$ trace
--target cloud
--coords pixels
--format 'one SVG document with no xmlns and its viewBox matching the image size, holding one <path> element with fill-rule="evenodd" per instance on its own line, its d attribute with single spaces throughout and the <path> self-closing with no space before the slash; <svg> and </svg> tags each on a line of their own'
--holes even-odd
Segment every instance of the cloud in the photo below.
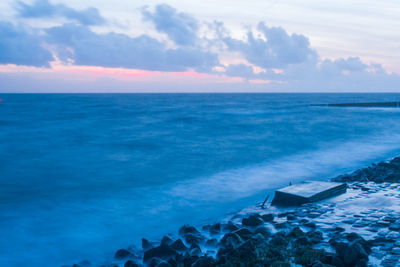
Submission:
<svg viewBox="0 0 400 267">
<path fill-rule="evenodd" d="M 341 58 L 333 60 L 329 59 L 325 59 L 314 62 L 306 62 L 299 64 L 293 64 L 277 72 L 272 69 L 255 73 L 252 66 L 241 64 L 234 64 L 226 66 L 224 74 L 231 77 L 238 77 L 243 78 L 247 81 L 254 80 L 267 81 L 271 84 L 263 85 L 265 90 L 284 91 L 310 91 L 319 92 L 323 91 L 330 92 L 346 92 L 369 91 L 398 91 L 400 84 L 400 76 L 394 73 L 390 74 L 386 72 L 380 64 L 362 62 L 360 58 L 356 57 L 350 57 L 348 58 Z"/>
<path fill-rule="evenodd" d="M 157 31 L 164 33 L 172 40 L 177 44 L 185 46 L 190 45 L 194 45 L 197 39 L 198 23 L 194 18 L 187 14 L 182 12 L 179 12 L 174 8 L 166 4 L 160 4 L 155 7 L 154 12 L 149 12 L 146 7 L 142 10 L 142 14 L 145 20 L 150 21 L 154 24 Z"/>
<path fill-rule="evenodd" d="M 92 31 L 86 26 L 71 24 L 66 24 L 61 26 L 51 28 L 46 30 L 48 36 L 47 42 L 56 47 L 56 52 L 60 59 L 66 62 L 71 59 L 76 65 L 82 65 L 131 68 L 148 70 L 167 71 L 184 71 L 192 69 L 199 72 L 210 72 L 212 68 L 218 64 L 218 56 L 213 53 L 194 48 L 186 48 L 168 49 L 165 44 L 147 35 L 142 35 L 135 37 L 131 37 L 127 35 L 114 33 L 98 34 Z"/>
<path fill-rule="evenodd" d="M 26 4 L 22 2 L 18 2 L 17 6 L 17 10 L 20 17 L 29 18 L 38 18 L 61 17 L 76 21 L 84 25 L 99 25 L 104 24 L 106 20 L 102 17 L 97 9 L 92 7 L 84 10 L 76 10 L 67 6 L 63 4 L 52 4 L 47 0 L 36 0 L 32 5 Z"/>
<path fill-rule="evenodd" d="M 240 77 L 248 79 L 256 78 L 260 77 L 256 74 L 255 74 L 252 67 L 244 64 L 230 64 L 232 65 L 228 65 L 225 69 L 225 74 L 232 77 Z"/>
<path fill-rule="evenodd" d="M 342 58 L 337 59 L 333 61 L 328 59 L 321 62 L 321 69 L 331 72 L 344 72 L 342 71 L 360 72 L 365 71 L 368 67 L 368 65 L 362 62 L 360 58 L 358 57 L 350 57 L 346 59 Z"/>
<path fill-rule="evenodd" d="M 49 67 L 54 55 L 61 63 L 70 66 L 96 66 L 110 68 L 121 68 L 165 72 L 210 73 L 204 79 L 214 76 L 239 83 L 244 81 L 244 90 L 258 82 L 258 90 L 265 89 L 293 91 L 346 91 L 397 90 L 400 85 L 400 77 L 396 74 L 389 74 L 380 64 L 364 62 L 360 57 L 328 59 L 321 58 L 311 46 L 308 38 L 302 34 L 289 33 L 281 27 L 267 26 L 264 22 L 260 22 L 255 29 L 248 30 L 244 39 L 233 37 L 220 21 L 209 25 L 209 31 L 202 36 L 198 28 L 203 29 L 197 20 L 185 13 L 180 12 L 166 4 L 156 5 L 154 9 L 142 8 L 142 14 L 145 20 L 153 23 L 157 31 L 167 35 L 176 45 L 171 48 L 170 41 L 161 41 L 147 34 L 132 36 L 111 31 L 100 33 L 93 31 L 89 26 L 105 23 L 97 9 L 91 8 L 79 11 L 62 4 L 52 4 L 47 0 L 36 0 L 32 5 L 19 2 L 18 6 L 19 16 L 28 18 L 59 17 L 66 18 L 74 22 L 48 28 L 36 29 L 18 26 L 5 22 L 0 22 L 0 64 L 11 64 L 41 67 Z"/>
<path fill-rule="evenodd" d="M 21 27 L 15 26 L 9 22 L 0 22 L 0 64 L 7 64 L 26 65 L 40 67 L 48 67 L 50 62 L 53 58 L 50 52 L 46 49 L 42 47 L 42 39 L 38 32 L 31 32 Z"/>
<path fill-rule="evenodd" d="M 354 57 L 331 59 L 322 59 L 310 46 L 309 40 L 305 36 L 297 34 L 288 34 L 282 27 L 268 27 L 263 23 L 259 23 L 257 28 L 261 36 L 255 37 L 256 33 L 248 31 L 246 40 L 235 39 L 230 36 L 226 29 L 219 22 L 218 27 L 219 40 L 224 43 L 229 51 L 239 52 L 250 64 L 232 64 L 225 66 L 225 76 L 238 77 L 248 80 L 263 80 L 273 82 L 273 88 L 289 90 L 336 91 L 378 90 L 393 90 L 400 85 L 400 75 L 387 73 L 380 64 L 363 62 L 359 57 Z M 256 67 L 260 69 L 257 73 L 253 72 Z"/>
<path fill-rule="evenodd" d="M 247 61 L 263 68 L 284 68 L 291 64 L 299 64 L 310 60 L 314 60 L 316 56 L 316 52 L 310 48 L 309 40 L 304 35 L 294 34 L 289 35 L 282 27 L 268 27 L 262 22 L 260 22 L 257 28 L 262 35 L 261 37 L 255 37 L 255 34 L 251 30 L 247 34 L 247 40 L 240 40 L 229 37 L 223 37 L 223 41 L 227 46 L 229 50 L 240 52 Z"/>
</svg>

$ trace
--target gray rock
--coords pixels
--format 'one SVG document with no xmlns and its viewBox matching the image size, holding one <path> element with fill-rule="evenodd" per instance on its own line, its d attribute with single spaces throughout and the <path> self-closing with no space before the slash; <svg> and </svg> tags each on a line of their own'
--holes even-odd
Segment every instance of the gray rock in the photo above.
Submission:
<svg viewBox="0 0 400 267">
<path fill-rule="evenodd" d="M 271 235 L 270 231 L 264 227 L 260 226 L 261 227 L 257 227 L 254 231 L 254 235 L 260 234 L 264 236 L 265 239 L 266 237 L 266 239 L 270 237 Z"/>
<path fill-rule="evenodd" d="M 309 220 L 303 218 L 303 220 L 302 218 L 299 222 L 303 224 L 305 224 L 309 222 Z"/>
<path fill-rule="evenodd" d="M 241 228 L 233 232 L 234 233 L 238 235 L 244 240 L 246 240 L 252 237 L 253 234 L 249 229 L 245 228 Z"/>
<path fill-rule="evenodd" d="M 366 259 L 360 259 L 355 265 L 355 267 L 367 267 L 368 265 L 368 260 Z"/>
<path fill-rule="evenodd" d="M 168 260 L 173 257 L 177 255 L 177 253 L 175 250 L 168 246 L 164 245 L 160 245 L 160 246 L 153 248 L 150 249 L 144 252 L 143 261 L 144 262 L 146 262 L 152 259 L 153 258 L 158 258 L 164 260 Z"/>
<path fill-rule="evenodd" d="M 320 216 L 322 214 L 319 212 L 310 212 L 307 216 L 310 218 L 316 218 Z"/>
<path fill-rule="evenodd" d="M 272 214 L 263 214 L 265 215 L 261 215 L 262 220 L 264 220 L 266 222 L 272 222 L 274 219 L 274 215 Z"/>
<path fill-rule="evenodd" d="M 133 256 L 133 254 L 127 250 L 125 249 L 120 249 L 115 253 L 114 257 L 117 259 L 125 259 L 125 258 Z"/>
<path fill-rule="evenodd" d="M 160 263 L 161 264 L 163 261 L 161 259 L 157 258 L 152 258 L 147 262 L 147 266 L 150 267 L 158 267 Z"/>
<path fill-rule="evenodd" d="M 303 225 L 310 228 L 314 228 L 312 229 L 316 228 L 316 224 L 314 222 L 310 222 Z"/>
<path fill-rule="evenodd" d="M 393 254 L 400 255 L 400 247 L 394 247 L 393 249 L 392 247 L 391 253 Z"/>
<path fill-rule="evenodd" d="M 202 227 L 202 231 L 209 231 L 209 230 L 211 227 L 211 225 L 209 224 L 204 225 Z"/>
<path fill-rule="evenodd" d="M 301 236 L 304 236 L 305 233 L 298 227 L 295 227 L 295 229 L 294 227 L 288 235 L 288 237 L 292 237 L 297 238 Z"/>
<path fill-rule="evenodd" d="M 221 224 L 219 223 L 215 223 L 217 224 L 212 225 L 209 230 L 210 234 L 213 235 L 219 234 L 221 230 Z"/>
<path fill-rule="evenodd" d="M 253 214 L 246 218 L 243 218 L 242 220 L 242 224 L 246 226 L 255 227 L 263 224 L 265 222 L 258 216 Z"/>
<path fill-rule="evenodd" d="M 154 247 L 154 243 L 147 240 L 148 239 L 142 238 L 142 246 L 143 250 L 147 250 Z"/>
<path fill-rule="evenodd" d="M 139 265 L 133 261 L 131 260 L 129 260 L 125 262 L 124 267 L 139 267 Z"/>
<path fill-rule="evenodd" d="M 313 267 L 325 267 L 326 265 L 319 261 L 315 262 L 312 266 Z"/>
<path fill-rule="evenodd" d="M 284 237 L 279 236 L 275 236 L 270 240 L 270 244 L 274 245 L 275 246 L 285 246 L 289 243 L 288 242 Z"/>
<path fill-rule="evenodd" d="M 205 237 L 200 234 L 201 233 L 197 234 L 188 233 L 183 236 L 186 243 L 191 244 L 199 244 L 205 241 Z"/>
<path fill-rule="evenodd" d="M 369 242 L 366 241 L 363 237 L 356 233 L 350 233 L 346 235 L 345 238 L 351 242 L 353 243 L 351 244 L 359 243 L 368 254 L 370 254 L 372 250 L 371 251 L 371 246 Z"/>
<path fill-rule="evenodd" d="M 310 239 L 304 236 L 303 236 L 301 237 L 300 237 L 295 240 L 295 244 L 303 246 L 311 246 L 312 244 L 313 243 L 309 240 Z"/>
<path fill-rule="evenodd" d="M 355 265 L 358 261 L 362 259 L 367 259 L 368 261 L 368 255 L 367 253 L 362 246 L 358 243 L 354 243 L 350 244 L 342 242 L 336 242 L 335 247 L 336 251 L 339 256 L 347 266 L 355 266 Z"/>
<path fill-rule="evenodd" d="M 394 223 L 390 224 L 388 228 L 390 229 L 388 230 L 395 231 L 399 232 L 400 230 L 400 223 Z"/>
<path fill-rule="evenodd" d="M 327 230 L 339 233 L 343 232 L 346 230 L 344 228 L 337 226 L 335 227 Z"/>
<path fill-rule="evenodd" d="M 187 250 L 188 249 L 184 244 L 181 239 L 177 239 L 177 240 L 173 242 L 173 243 L 169 246 L 173 249 L 179 252 L 182 252 Z"/>
<path fill-rule="evenodd" d="M 234 233 L 228 233 L 223 236 L 223 237 L 220 241 L 220 243 L 223 247 L 228 248 L 232 248 L 238 246 L 243 241 L 240 236 Z"/>
<path fill-rule="evenodd" d="M 266 240 L 265 236 L 264 236 L 260 233 L 258 233 L 252 236 L 253 241 L 254 240 L 259 241 L 264 241 Z"/>
<path fill-rule="evenodd" d="M 274 225 L 276 229 L 284 229 L 289 227 L 289 225 L 287 223 L 283 222 L 281 223 L 277 223 Z"/>
<path fill-rule="evenodd" d="M 161 241 L 161 244 L 166 245 L 170 245 L 173 241 L 170 237 L 166 236 L 164 236 Z"/>
<path fill-rule="evenodd" d="M 215 264 L 215 260 L 213 258 L 209 257 L 200 257 L 198 260 L 193 263 L 192 267 L 205 267 L 214 266 Z"/>
<path fill-rule="evenodd" d="M 381 220 L 377 222 L 376 225 L 377 226 L 386 227 L 390 226 L 391 223 L 387 221 Z"/>
<path fill-rule="evenodd" d="M 191 248 L 191 250 L 189 252 L 190 255 L 193 256 L 200 256 L 202 253 L 201 249 L 198 247 L 193 247 L 195 248 Z"/>
<path fill-rule="evenodd" d="M 232 222 L 230 220 L 228 223 L 223 225 L 223 230 L 225 231 L 232 232 L 240 228 Z"/>
<path fill-rule="evenodd" d="M 189 225 L 186 225 L 182 226 L 179 230 L 179 235 L 193 234 L 200 234 L 200 232 L 194 227 Z"/>
<path fill-rule="evenodd" d="M 344 263 L 343 262 L 339 257 L 335 256 L 333 257 L 332 258 L 332 259 L 330 263 L 330 265 L 337 267 L 345 267 Z"/>
<path fill-rule="evenodd" d="M 209 247 L 216 247 L 218 243 L 217 239 L 213 238 L 208 240 L 207 240 L 205 245 Z"/>
<path fill-rule="evenodd" d="M 321 242 L 323 240 L 323 236 L 322 232 L 312 230 L 312 231 L 307 232 L 306 235 L 309 238 L 313 244 L 317 244 Z"/>
</svg>

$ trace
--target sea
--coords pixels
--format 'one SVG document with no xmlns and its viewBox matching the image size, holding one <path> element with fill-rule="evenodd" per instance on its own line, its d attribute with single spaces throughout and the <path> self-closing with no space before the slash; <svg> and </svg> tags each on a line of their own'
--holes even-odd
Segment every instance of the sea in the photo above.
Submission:
<svg viewBox="0 0 400 267">
<path fill-rule="evenodd" d="M 217 221 L 244 208 L 260 203 L 277 188 L 308 180 L 325 180 L 400 154 L 400 109 L 314 106 L 314 104 L 391 101 L 400 101 L 400 94 L 340 94 L 326 93 L 310 94 L 280 93 L 205 94 L 0 94 L 0 215 L 0 266 L 63 266 L 87 260 L 95 264 L 111 262 L 116 249 L 140 245 L 142 236 L 154 241 L 169 233 L 175 234 L 182 224 L 200 225 Z"/>
</svg>

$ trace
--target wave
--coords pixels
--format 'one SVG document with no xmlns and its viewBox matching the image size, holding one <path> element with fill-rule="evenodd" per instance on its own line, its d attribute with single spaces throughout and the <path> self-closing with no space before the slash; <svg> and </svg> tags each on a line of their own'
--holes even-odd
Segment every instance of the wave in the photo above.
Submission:
<svg viewBox="0 0 400 267">
<path fill-rule="evenodd" d="M 236 199 L 248 197 L 262 191 L 275 189 L 293 182 L 298 182 L 306 180 L 325 180 L 340 174 L 344 171 L 349 171 L 364 164 L 366 165 L 372 161 L 381 160 L 387 157 L 389 152 L 400 149 L 400 135 L 390 135 L 385 136 L 376 136 L 360 140 L 332 144 L 328 147 L 318 150 L 284 157 L 261 164 L 226 171 L 207 177 L 181 182 L 168 191 L 171 196 L 192 200 L 203 201 L 231 201 Z"/>
</svg>

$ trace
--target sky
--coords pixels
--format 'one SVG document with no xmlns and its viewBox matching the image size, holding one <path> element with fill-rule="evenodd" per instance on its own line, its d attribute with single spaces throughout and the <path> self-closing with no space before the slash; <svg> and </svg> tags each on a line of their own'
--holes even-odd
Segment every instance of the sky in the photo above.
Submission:
<svg viewBox="0 0 400 267">
<path fill-rule="evenodd" d="M 2 0 L 0 4 L 0 93 L 19 92 L 78 92 L 259 92 L 400 92 L 400 34 L 400 2 L 389 0 L 371 1 L 339 0 L 335 1 L 257 0 L 240 1 L 236 0 L 148 1 L 122 0 L 68 0 Z"/>
</svg>

